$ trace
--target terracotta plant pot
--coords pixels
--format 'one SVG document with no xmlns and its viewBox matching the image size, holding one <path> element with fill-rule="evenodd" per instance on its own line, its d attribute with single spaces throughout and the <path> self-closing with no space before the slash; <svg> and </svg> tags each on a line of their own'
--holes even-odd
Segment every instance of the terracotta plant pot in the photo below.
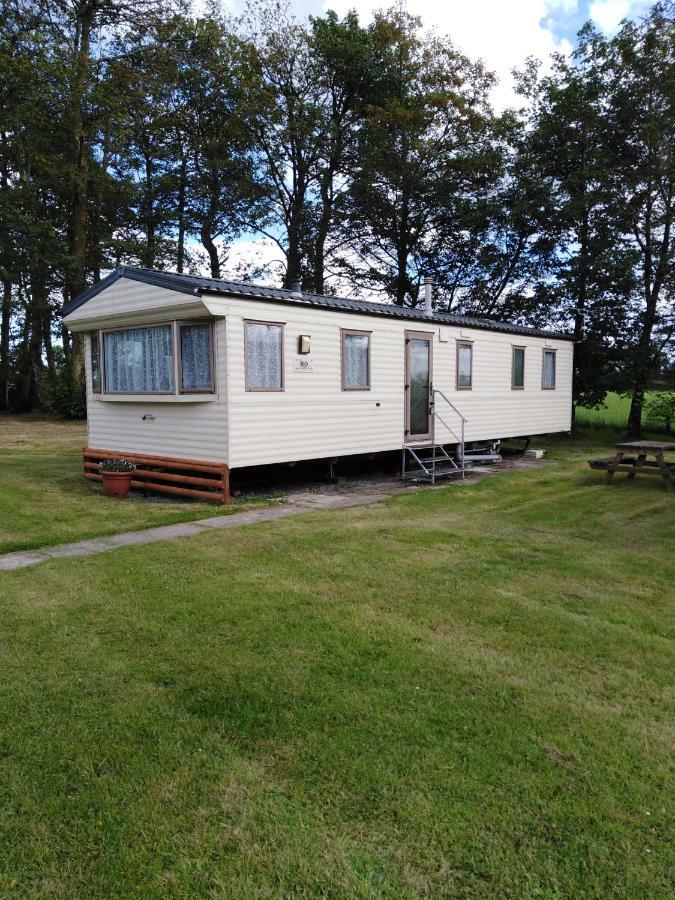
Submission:
<svg viewBox="0 0 675 900">
<path fill-rule="evenodd" d="M 126 498 L 130 488 L 133 472 L 105 472 L 101 472 L 104 491 L 107 495 L 121 500 Z"/>
</svg>

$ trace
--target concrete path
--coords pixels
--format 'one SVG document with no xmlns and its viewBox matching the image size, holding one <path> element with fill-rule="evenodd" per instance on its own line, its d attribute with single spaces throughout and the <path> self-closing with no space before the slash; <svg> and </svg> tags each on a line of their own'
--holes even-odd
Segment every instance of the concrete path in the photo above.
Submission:
<svg viewBox="0 0 675 900">
<path fill-rule="evenodd" d="M 120 547 L 138 545 L 184 537 L 194 536 L 208 531 L 233 528 L 281 519 L 314 509 L 335 509 L 366 506 L 379 502 L 392 494 L 384 492 L 347 494 L 331 493 L 316 493 L 294 494 L 285 505 L 258 509 L 182 523 L 90 539 L 27 551 L 22 551 L 0 555 L 0 571 L 8 571 L 32 566 L 50 559 L 96 555 Z"/>
</svg>

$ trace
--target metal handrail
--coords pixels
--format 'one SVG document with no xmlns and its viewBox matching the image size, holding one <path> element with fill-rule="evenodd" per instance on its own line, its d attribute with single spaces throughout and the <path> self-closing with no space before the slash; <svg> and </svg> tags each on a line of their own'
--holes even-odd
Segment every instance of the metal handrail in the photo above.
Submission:
<svg viewBox="0 0 675 900">
<path fill-rule="evenodd" d="M 435 468 L 436 426 L 436 420 L 438 419 L 452 436 L 459 440 L 460 456 L 461 463 L 462 479 L 465 475 L 464 444 L 465 424 L 467 420 L 447 396 L 440 389 L 432 388 L 431 409 L 432 437 L 434 470 Z M 452 410 L 459 416 L 461 423 L 461 437 L 459 438 L 454 430 L 447 424 L 436 410 L 436 395 L 441 397 Z M 432 474 L 432 484 L 436 480 Z"/>
<path fill-rule="evenodd" d="M 467 421 L 466 419 L 460 411 L 444 393 L 439 389 L 433 387 L 432 392 L 433 395 L 437 394 L 441 396 L 445 401 L 457 414 L 463 422 Z M 432 401 L 433 403 L 433 396 Z"/>
</svg>

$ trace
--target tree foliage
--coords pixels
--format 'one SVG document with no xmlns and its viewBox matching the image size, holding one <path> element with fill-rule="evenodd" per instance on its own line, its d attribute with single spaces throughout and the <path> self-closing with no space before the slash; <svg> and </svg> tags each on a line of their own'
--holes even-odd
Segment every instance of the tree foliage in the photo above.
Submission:
<svg viewBox="0 0 675 900">
<path fill-rule="evenodd" d="M 60 323 L 59 307 L 120 263 L 224 275 L 237 238 L 263 236 L 278 249 L 278 279 L 287 287 L 299 277 L 308 291 L 372 294 L 399 305 L 417 306 L 423 276 L 434 277 L 437 307 L 573 330 L 576 340 L 575 403 L 596 405 L 610 388 L 631 392 L 630 429 L 640 428 L 645 391 L 659 376 L 672 382 L 674 313 L 675 93 L 673 2 L 658 2 L 640 22 L 624 23 L 611 39 L 585 25 L 572 58 L 555 57 L 546 68 L 525 60 L 518 82 L 523 107 L 497 114 L 489 103 L 493 77 L 485 67 L 458 52 L 448 37 L 425 32 L 416 18 L 394 8 L 363 24 L 355 12 L 294 20 L 281 0 L 253 4 L 239 20 L 225 18 L 213 4 L 197 17 L 179 0 L 0 0 L 0 408 L 77 410 L 82 354 Z M 248 274 L 263 274 L 266 266 L 253 259 Z"/>
</svg>

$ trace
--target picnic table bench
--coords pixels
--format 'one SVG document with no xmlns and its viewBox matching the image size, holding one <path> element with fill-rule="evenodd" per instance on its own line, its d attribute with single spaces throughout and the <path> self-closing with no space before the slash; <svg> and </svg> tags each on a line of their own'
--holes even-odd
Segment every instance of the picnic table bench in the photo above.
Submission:
<svg viewBox="0 0 675 900">
<path fill-rule="evenodd" d="M 627 472 L 627 479 L 634 479 L 636 474 L 660 475 L 664 480 L 666 489 L 670 491 L 674 490 L 673 476 L 675 472 L 675 464 L 666 461 L 664 453 L 668 451 L 675 451 L 675 442 L 643 440 L 638 440 L 616 444 L 616 454 L 611 458 L 589 460 L 589 466 L 593 469 L 606 470 L 606 483 L 611 483 L 615 472 Z M 637 454 L 631 457 L 625 457 L 627 453 Z"/>
</svg>

